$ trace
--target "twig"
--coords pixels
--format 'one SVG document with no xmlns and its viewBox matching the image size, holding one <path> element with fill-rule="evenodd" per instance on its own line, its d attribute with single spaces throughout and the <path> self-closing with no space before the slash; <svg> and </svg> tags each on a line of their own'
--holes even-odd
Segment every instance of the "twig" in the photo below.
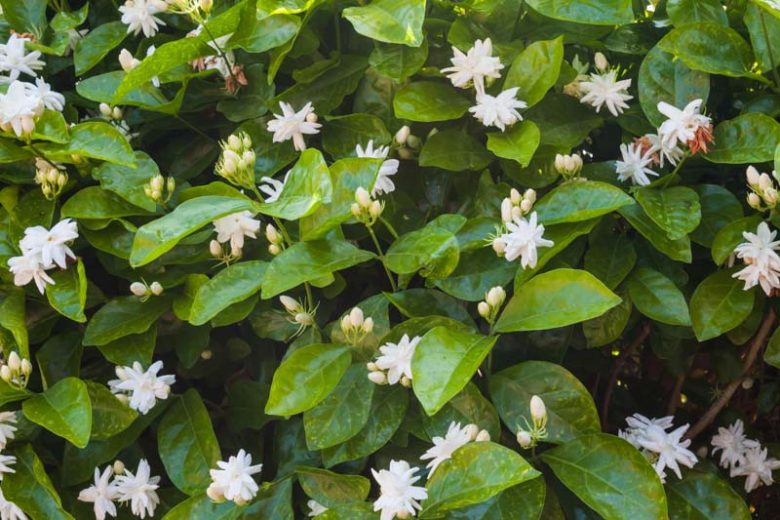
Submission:
<svg viewBox="0 0 780 520">
<path fill-rule="evenodd" d="M 776 319 L 775 311 L 770 307 L 765 316 L 746 353 L 741 376 L 728 384 L 720 396 L 700 418 L 688 432 L 684 437 L 692 439 L 709 427 L 720 412 L 728 403 L 733 395 L 739 387 L 754 363 L 761 349 L 765 344 L 771 331 Z"/>
<path fill-rule="evenodd" d="M 683 373 L 677 377 L 674 385 L 667 408 L 666 415 L 674 415 L 678 406 L 680 402 L 680 398 L 682 390 L 686 377 L 686 373 Z"/>
<path fill-rule="evenodd" d="M 602 425 L 602 429 L 606 430 L 608 426 L 608 415 L 611 398 L 620 372 L 630 356 L 635 350 L 639 348 L 649 335 L 651 329 L 649 323 L 645 322 L 641 326 L 639 334 L 631 344 L 621 352 L 612 369 L 610 375 L 606 388 L 601 409 Z"/>
</svg>

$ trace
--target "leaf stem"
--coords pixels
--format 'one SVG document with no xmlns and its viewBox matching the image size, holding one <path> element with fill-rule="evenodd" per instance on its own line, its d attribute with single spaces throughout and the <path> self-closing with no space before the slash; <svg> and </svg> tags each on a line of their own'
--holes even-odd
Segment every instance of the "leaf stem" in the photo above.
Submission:
<svg viewBox="0 0 780 520">
<path fill-rule="evenodd" d="M 205 22 L 202 25 L 203 29 L 211 40 L 220 57 L 225 61 L 229 73 L 233 81 L 237 88 L 240 86 L 238 79 L 234 74 L 233 69 L 233 65 L 227 57 L 226 53 L 222 50 L 221 46 L 217 43 L 216 39 L 212 34 L 208 28 Z"/>
<path fill-rule="evenodd" d="M 398 239 L 399 235 L 392 225 L 384 217 L 380 216 L 379 219 L 386 228 L 394 238 L 394 239 Z"/>
<path fill-rule="evenodd" d="M 384 254 L 381 247 L 379 242 L 371 226 L 366 226 L 379 255 L 379 259 L 388 278 L 393 292 L 397 292 L 397 287 L 392 275 L 387 267 L 384 262 Z"/>
</svg>

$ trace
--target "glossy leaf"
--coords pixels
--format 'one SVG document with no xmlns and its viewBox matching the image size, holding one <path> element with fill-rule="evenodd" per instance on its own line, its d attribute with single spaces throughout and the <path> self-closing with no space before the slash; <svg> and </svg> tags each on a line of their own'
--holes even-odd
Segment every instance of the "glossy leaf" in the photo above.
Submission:
<svg viewBox="0 0 780 520">
<path fill-rule="evenodd" d="M 351 7 L 344 9 L 342 15 L 349 20 L 357 32 L 372 39 L 388 43 L 404 44 L 413 47 L 419 47 L 423 42 L 422 26 L 425 15 L 426 0 L 373 0 L 370 4 L 357 7 Z"/>
<path fill-rule="evenodd" d="M 557 81 L 563 59 L 563 38 L 559 37 L 553 40 L 536 41 L 524 49 L 513 61 L 507 73 L 503 88 L 506 89 L 518 87 L 517 98 L 526 102 L 529 107 L 539 102 Z"/>
<path fill-rule="evenodd" d="M 200 287 L 195 294 L 190 310 L 189 320 L 192 325 L 203 325 L 229 306 L 245 300 L 260 290 L 268 263 L 256 259 L 228 266 Z"/>
<path fill-rule="evenodd" d="M 559 20 L 581 23 L 587 23 L 599 25 L 616 25 L 629 23 L 634 19 L 630 0 L 608 0 L 602 1 L 580 0 L 530 0 L 529 4 L 532 8 L 545 16 Z"/>
<path fill-rule="evenodd" d="M 514 160 L 523 167 L 527 167 L 539 145 L 540 139 L 540 133 L 538 127 L 531 121 L 524 121 L 516 124 L 506 132 L 492 132 L 488 134 L 487 148 L 497 156 L 502 158 Z"/>
<path fill-rule="evenodd" d="M 296 220 L 311 214 L 322 204 L 330 202 L 333 192 L 333 188 L 327 166 L 321 153 L 315 149 L 308 149 L 303 152 L 293 168 L 286 174 L 284 188 L 276 201 L 259 204 L 257 210 L 263 214 L 288 220 Z"/>
<path fill-rule="evenodd" d="M 535 204 L 535 208 L 540 222 L 546 225 L 569 222 L 577 222 L 591 219 L 606 214 L 633 203 L 633 199 L 620 189 L 606 183 L 595 181 L 564 183 L 551 191 Z"/>
<path fill-rule="evenodd" d="M 701 219 L 701 208 L 698 195 L 694 190 L 681 186 L 660 189 L 644 188 L 636 192 L 637 201 L 654 223 L 664 230 L 670 240 L 676 240 L 684 237 L 697 228 Z"/>
<path fill-rule="evenodd" d="M 628 286 L 629 294 L 633 303 L 641 313 L 656 321 L 670 325 L 685 326 L 692 325 L 687 303 L 684 296 L 674 283 L 662 274 L 646 267 L 639 267 L 628 279 Z"/>
<path fill-rule="evenodd" d="M 715 128 L 713 134 L 715 141 L 710 150 L 704 157 L 708 160 L 715 163 L 734 164 L 768 162 L 773 160 L 777 144 L 780 140 L 780 124 L 774 119 L 764 114 L 758 113 L 748 113 L 718 124 Z"/>
<path fill-rule="evenodd" d="M 87 346 L 101 346 L 128 335 L 146 332 L 169 307 L 170 301 L 164 297 L 154 297 L 144 302 L 134 296 L 126 296 L 112 300 L 99 309 L 90 319 L 86 329 L 83 344 Z"/>
<path fill-rule="evenodd" d="M 737 520 L 747 520 L 752 517 L 745 501 L 732 488 L 729 483 L 719 478 L 715 474 L 698 471 L 685 472 L 684 479 L 675 479 L 667 483 L 665 487 L 669 506 L 670 517 L 676 519 L 702 520 L 721 517 Z"/>
<path fill-rule="evenodd" d="M 426 81 L 417 81 L 409 84 L 398 91 L 393 99 L 394 112 L 397 118 L 423 122 L 445 121 L 461 117 L 471 105 L 471 101 L 461 96 L 455 88 L 445 83 Z"/>
<path fill-rule="evenodd" d="M 81 75 L 93 68 L 112 50 L 120 44 L 127 36 L 126 26 L 118 21 L 103 24 L 97 27 L 86 35 L 78 40 L 74 54 L 74 61 L 75 71 L 77 75 Z"/>
<path fill-rule="evenodd" d="M 52 273 L 51 277 L 56 284 L 47 287 L 46 296 L 51 306 L 61 314 L 74 321 L 85 323 L 87 319 L 84 313 L 87 297 L 87 279 L 85 269 L 82 260 L 78 259 L 77 264 L 66 270 Z"/>
<path fill-rule="evenodd" d="M 86 381 L 86 387 L 91 405 L 92 412 L 91 439 L 108 439 L 128 428 L 138 416 L 137 412 L 121 401 L 105 386 L 92 381 Z"/>
<path fill-rule="evenodd" d="M 369 494 L 370 486 L 368 479 L 357 475 L 343 475 L 319 468 L 303 467 L 297 467 L 296 472 L 301 486 L 307 495 L 324 506 L 330 508 L 341 505 L 364 501 Z"/>
<path fill-rule="evenodd" d="M 743 282 L 732 277 L 733 270 L 721 270 L 714 273 L 703 280 L 698 286 L 691 297 L 690 310 L 692 326 L 698 340 L 703 341 L 714 338 L 735 328 L 747 318 L 753 308 L 755 291 L 743 291 Z"/>
<path fill-rule="evenodd" d="M 457 129 L 448 129 L 437 133 L 428 138 L 420 152 L 419 165 L 427 167 L 435 167 L 450 171 L 480 170 L 487 166 L 492 161 L 492 157 L 482 144 L 469 135 Z"/>
<path fill-rule="evenodd" d="M 78 378 L 69 377 L 59 381 L 41 394 L 26 400 L 21 407 L 25 417 L 31 421 L 42 426 L 56 435 L 64 438 L 76 446 L 82 448 L 86 446 L 89 441 L 92 424 L 92 408 L 86 384 Z"/>
<path fill-rule="evenodd" d="M 666 232 L 654 223 L 647 215 L 639 204 L 621 207 L 619 212 L 631 225 L 636 231 L 644 237 L 657 249 L 673 260 L 690 263 L 692 259 L 690 244 L 690 240 L 686 237 L 673 240 L 668 238 Z"/>
<path fill-rule="evenodd" d="M 60 497 L 53 485 L 43 464 L 30 445 L 26 444 L 11 453 L 16 457 L 15 472 L 4 475 L 3 484 L 3 495 L 6 500 L 14 503 L 34 518 L 45 518 L 49 520 L 73 520 L 72 516 L 63 508 Z"/>
</svg>

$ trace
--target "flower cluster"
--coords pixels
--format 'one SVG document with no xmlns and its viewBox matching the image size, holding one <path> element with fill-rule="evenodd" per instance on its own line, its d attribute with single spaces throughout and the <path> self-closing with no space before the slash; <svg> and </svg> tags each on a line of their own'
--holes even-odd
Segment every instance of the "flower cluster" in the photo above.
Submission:
<svg viewBox="0 0 780 520">
<path fill-rule="evenodd" d="M 31 362 L 25 358 L 21 358 L 16 351 L 12 351 L 8 356 L 7 361 L 0 361 L 0 379 L 9 384 L 21 388 L 26 388 L 28 382 L 33 369 Z"/>
<path fill-rule="evenodd" d="M 746 174 L 747 184 L 751 191 L 747 196 L 747 202 L 754 210 L 763 211 L 774 209 L 778 202 L 778 191 L 775 182 L 777 179 L 777 172 L 773 171 L 771 176 L 766 173 L 759 173 L 757 169 L 751 165 L 747 169 Z"/>
<path fill-rule="evenodd" d="M 370 317 L 364 317 L 363 311 L 358 307 L 354 307 L 351 311 L 343 316 L 340 321 L 340 328 L 347 342 L 352 345 L 357 345 L 365 336 L 373 331 L 374 325 L 374 320 Z"/>
<path fill-rule="evenodd" d="M 484 300 L 478 303 L 478 312 L 488 323 L 492 324 L 495 320 L 506 298 L 506 291 L 500 286 L 494 286 L 485 295 Z"/>
<path fill-rule="evenodd" d="M 153 517 L 160 500 L 157 491 L 159 487 L 160 477 L 151 475 L 151 469 L 148 460 L 141 458 L 135 473 L 128 470 L 121 461 L 117 460 L 113 465 L 106 466 L 102 472 L 96 467 L 94 471 L 93 484 L 79 493 L 78 500 L 93 504 L 93 509 L 96 520 L 104 520 L 107 515 L 117 517 L 116 501 L 121 504 L 129 503 L 132 514 L 139 518 Z"/>
<path fill-rule="evenodd" d="M 604 105 L 615 118 L 630 106 L 626 103 L 634 98 L 627 92 L 632 83 L 631 79 L 618 80 L 619 68 L 611 68 L 605 56 L 598 51 L 594 58 L 595 72 L 591 73 L 580 80 L 575 80 L 577 85 L 569 90 L 575 92 L 581 103 L 589 104 L 595 108 L 598 113 Z M 584 75 L 588 68 L 586 67 L 578 76 L 578 78 Z"/>
<path fill-rule="evenodd" d="M 35 163 L 36 168 L 35 179 L 35 183 L 41 186 L 42 193 L 47 200 L 53 200 L 57 198 L 68 181 L 68 177 L 67 172 L 46 160 L 40 158 L 36 158 Z"/>
<path fill-rule="evenodd" d="M 253 214 L 249 211 L 241 211 L 218 219 L 212 222 L 214 229 L 217 233 L 217 239 L 211 241 L 209 246 L 211 254 L 215 257 L 226 263 L 239 259 L 242 255 L 245 242 L 245 237 L 256 239 L 261 227 L 260 221 L 253 218 Z M 221 244 L 229 243 L 229 252 L 224 251 Z"/>
<path fill-rule="evenodd" d="M 175 178 L 171 176 L 166 179 L 160 174 L 155 174 L 144 186 L 144 192 L 147 197 L 157 204 L 166 204 L 173 196 L 176 186 Z"/>
<path fill-rule="evenodd" d="M 730 470 L 730 477 L 742 476 L 746 477 L 744 488 L 748 493 L 764 485 L 770 486 L 773 482 L 772 472 L 780 467 L 780 460 L 768 457 L 768 448 L 763 448 L 757 440 L 748 439 L 744 432 L 744 425 L 741 420 L 737 420 L 727 428 L 719 427 L 717 434 L 712 437 L 711 442 L 713 447 L 712 454 L 721 449 L 719 465 Z"/>
<path fill-rule="evenodd" d="M 215 502 L 232 501 L 239 505 L 244 505 L 253 499 L 260 490 L 252 475 L 262 472 L 262 464 L 252 465 L 252 456 L 241 449 L 236 455 L 229 457 L 228 461 L 217 461 L 218 469 L 211 469 L 210 474 L 212 481 L 206 492 L 209 498 Z"/>
<path fill-rule="evenodd" d="M 456 450 L 472 441 L 481 442 L 490 441 L 490 434 L 485 430 L 480 428 L 475 424 L 468 424 L 462 427 L 460 423 L 451 422 L 444 437 L 438 436 L 432 437 L 433 447 L 429 448 L 420 458 L 422 460 L 430 460 L 426 467 L 429 468 L 429 478 L 440 464 L 451 458 L 453 454 Z"/>
<path fill-rule="evenodd" d="M 388 469 L 383 469 L 378 472 L 372 468 L 371 472 L 380 488 L 380 496 L 374 503 L 374 511 L 381 511 L 380 520 L 391 520 L 396 517 L 403 519 L 415 516 L 417 511 L 422 509 L 420 502 L 428 498 L 427 490 L 423 487 L 413 485 L 422 477 L 414 475 L 419 471 L 419 467 L 411 467 L 407 461 L 401 460 L 391 460 Z"/>
<path fill-rule="evenodd" d="M 371 194 L 363 187 L 359 187 L 355 192 L 355 201 L 351 206 L 351 213 L 358 221 L 369 227 L 373 226 L 379 218 L 384 210 L 384 203 L 378 200 L 373 198 Z"/>
<path fill-rule="evenodd" d="M 133 409 L 144 415 L 148 413 L 156 404 L 158 399 L 164 400 L 168 398 L 171 390 L 170 386 L 174 384 L 176 379 L 174 375 L 156 375 L 163 367 L 163 361 L 155 361 L 145 372 L 139 362 L 134 362 L 132 366 L 116 366 L 115 371 L 118 379 L 108 381 L 109 388 L 118 398 L 129 405 Z"/>
<path fill-rule="evenodd" d="M 503 132 L 508 127 L 523 119 L 518 110 L 528 107 L 525 102 L 517 99 L 518 87 L 508 88 L 495 96 L 486 93 L 485 88 L 486 79 L 489 82 L 501 77 L 501 71 L 504 67 L 499 58 L 492 56 L 492 43 L 489 37 L 484 40 L 476 40 L 466 54 L 453 46 L 452 66 L 442 69 L 441 73 L 448 73 L 448 77 L 454 86 L 465 89 L 473 87 L 476 91 L 476 105 L 468 109 L 470 113 L 486 127 L 495 126 Z"/>
<path fill-rule="evenodd" d="M 256 155 L 252 147 L 252 140 L 246 133 L 241 132 L 237 134 L 232 134 L 225 140 L 219 142 L 222 149 L 220 157 L 215 168 L 215 173 L 232 184 L 246 189 L 255 190 L 255 171 Z"/>
<path fill-rule="evenodd" d="M 673 416 L 650 419 L 638 413 L 626 418 L 628 429 L 619 432 L 619 436 L 626 440 L 641 452 L 651 463 L 662 481 L 665 482 L 667 468 L 672 470 L 678 478 L 682 478 L 679 464 L 692 468 L 698 461 L 696 455 L 687 448 L 691 443 L 691 439 L 681 440 L 689 427 L 688 423 L 671 431 L 666 431 L 673 427 Z"/>
<path fill-rule="evenodd" d="M 411 362 L 416 348 L 422 337 L 416 336 L 410 339 L 406 333 L 397 343 L 387 342 L 379 348 L 381 355 L 373 362 L 366 364 L 369 371 L 368 378 L 376 384 L 388 384 L 393 385 L 399 383 L 406 387 L 411 386 L 412 378 Z"/>
<path fill-rule="evenodd" d="M 748 290 L 757 285 L 761 287 L 768 296 L 772 294 L 775 289 L 780 288 L 780 257 L 776 251 L 780 249 L 780 241 L 776 241 L 777 231 L 771 231 L 766 222 L 760 222 L 755 233 L 743 232 L 743 236 L 747 241 L 736 246 L 734 253 L 746 264 L 743 269 L 733 274 L 733 277 L 745 281 L 744 290 Z"/>
<path fill-rule="evenodd" d="M 521 218 L 530 213 L 536 200 L 536 194 L 535 190 L 529 188 L 522 194 L 513 187 L 510 191 L 510 196 L 503 199 L 501 205 L 501 214 L 502 222 L 506 224 L 514 221 L 515 218 Z"/>
<path fill-rule="evenodd" d="M 162 294 L 164 290 L 163 286 L 159 282 L 155 281 L 150 284 L 146 284 L 145 282 L 132 282 L 129 288 L 131 293 L 145 301 L 152 296 L 158 296 Z"/>
<path fill-rule="evenodd" d="M 548 418 L 546 407 L 544 402 L 538 395 L 533 395 L 530 400 L 529 405 L 531 419 L 531 423 L 524 417 L 525 429 L 519 429 L 516 435 L 517 442 L 524 449 L 534 448 L 539 442 L 547 438 L 547 431 L 546 427 Z"/>
<path fill-rule="evenodd" d="M 64 219 L 48 230 L 42 226 L 36 226 L 25 229 L 24 236 L 19 243 L 22 255 L 10 258 L 8 264 L 10 272 L 14 274 L 14 283 L 18 286 L 23 286 L 34 281 L 40 293 L 44 293 L 47 284 L 54 285 L 54 280 L 45 272 L 56 267 L 67 269 L 67 258 L 76 259 L 75 255 L 68 245 L 79 236 L 76 223 L 70 219 Z"/>
<path fill-rule="evenodd" d="M 315 318 L 317 309 L 317 305 L 308 308 L 304 303 L 286 295 L 281 295 L 279 298 L 289 315 L 288 321 L 294 325 L 298 325 L 298 329 L 293 335 L 293 337 L 299 335 L 307 328 L 316 324 Z"/>
<path fill-rule="evenodd" d="M 583 160 L 579 154 L 573 153 L 575 154 L 568 155 L 556 154 L 554 165 L 557 172 L 566 180 L 580 179 L 579 175 L 583 167 Z"/>
<path fill-rule="evenodd" d="M 265 232 L 265 236 L 269 244 L 268 249 L 269 253 L 275 256 L 279 254 L 285 247 L 285 240 L 283 236 L 271 223 L 266 225 Z"/>
</svg>

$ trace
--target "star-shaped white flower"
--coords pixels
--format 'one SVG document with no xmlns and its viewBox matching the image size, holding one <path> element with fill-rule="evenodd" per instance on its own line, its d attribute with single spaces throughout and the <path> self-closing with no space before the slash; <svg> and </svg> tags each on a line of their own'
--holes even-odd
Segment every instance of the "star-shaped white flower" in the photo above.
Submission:
<svg viewBox="0 0 780 520">
<path fill-rule="evenodd" d="M 642 138 L 647 141 L 651 153 L 657 154 L 659 166 L 663 167 L 666 160 L 672 165 L 675 166 L 684 155 L 684 151 L 679 146 L 676 142 L 665 142 L 659 134 L 647 134 Z"/>
<path fill-rule="evenodd" d="M 262 184 L 259 185 L 259 189 L 265 196 L 264 202 L 269 203 L 276 202 L 282 194 L 284 187 L 289 176 L 289 171 L 281 181 L 264 175 L 261 179 Z"/>
<path fill-rule="evenodd" d="M 165 400 L 170 396 L 170 386 L 175 383 L 175 375 L 167 375 L 157 376 L 158 372 L 163 368 L 163 361 L 156 361 L 145 372 L 139 362 L 134 362 L 132 366 L 116 366 L 116 372 L 118 379 L 108 381 L 109 387 L 114 394 L 125 395 L 129 397 L 128 405 L 133 409 L 144 415 L 148 413 L 156 404 L 157 399 Z"/>
<path fill-rule="evenodd" d="M 598 113 L 602 107 L 606 105 L 607 109 L 615 116 L 622 114 L 629 106 L 626 102 L 634 98 L 628 92 L 632 79 L 621 80 L 617 80 L 617 69 L 612 69 L 600 74 L 596 73 L 591 73 L 588 81 L 583 81 L 579 83 L 578 88 L 583 94 L 579 102 L 589 104 L 595 108 Z"/>
<path fill-rule="evenodd" d="M 398 343 L 386 343 L 379 348 L 382 355 L 377 358 L 376 365 L 381 369 L 387 371 L 387 382 L 392 385 L 398 383 L 404 375 L 412 381 L 411 361 L 418 343 L 422 337 L 416 336 L 411 339 L 405 333 Z"/>
<path fill-rule="evenodd" d="M 664 475 L 666 467 L 671 469 L 678 478 L 682 478 L 679 464 L 692 468 L 698 461 L 694 453 L 687 449 L 691 442 L 690 438 L 682 442 L 682 437 L 690 426 L 686 424 L 670 432 L 666 432 L 663 428 L 656 425 L 650 425 L 637 435 L 637 442 L 643 448 L 658 455 L 658 459 L 654 465 L 658 475 Z"/>
<path fill-rule="evenodd" d="M 616 161 L 616 171 L 619 181 L 623 182 L 630 180 L 636 185 L 645 186 L 650 184 L 649 176 L 658 176 L 658 174 L 650 168 L 654 160 L 652 151 L 643 151 L 642 147 L 635 143 L 624 143 L 620 145 L 622 160 Z"/>
<path fill-rule="evenodd" d="M 780 288 L 780 257 L 776 252 L 780 247 L 780 241 L 775 241 L 778 231 L 770 231 L 769 227 L 764 221 L 758 225 L 756 233 L 743 232 L 743 237 L 748 241 L 738 245 L 734 251 L 737 257 L 743 260 L 747 266 L 732 276 L 745 282 L 744 291 L 759 284 L 768 296 L 776 288 Z"/>
<path fill-rule="evenodd" d="M 34 77 L 38 76 L 36 71 L 40 70 L 46 65 L 40 58 L 42 53 L 36 50 L 28 53 L 25 46 L 26 43 L 31 42 L 29 38 L 19 36 L 15 34 L 11 34 L 8 40 L 5 44 L 0 44 L 0 72 L 9 74 L 5 81 L 10 82 L 17 80 L 21 73 Z"/>
<path fill-rule="evenodd" d="M 441 73 L 449 73 L 448 77 L 454 86 L 461 88 L 468 88 L 473 84 L 479 96 L 485 93 L 484 84 L 486 78 L 496 79 L 501 77 L 500 72 L 504 67 L 499 58 L 492 56 L 492 43 L 489 37 L 484 40 L 476 40 L 473 46 L 465 54 L 455 47 L 452 47 L 453 53 L 451 60 L 452 66 L 442 69 Z"/>
<path fill-rule="evenodd" d="M 259 488 L 252 476 L 262 471 L 262 464 L 252 465 L 252 456 L 241 449 L 236 456 L 229 457 L 228 461 L 217 461 L 218 469 L 211 469 L 210 474 L 212 481 L 207 490 L 208 496 L 213 500 L 218 502 L 226 500 L 230 500 L 241 506 L 256 496 Z"/>
<path fill-rule="evenodd" d="M 19 244 L 22 251 L 25 255 L 39 255 L 43 266 L 47 269 L 56 265 L 63 269 L 67 268 L 67 256 L 75 260 L 76 256 L 67 244 L 79 237 L 76 222 L 68 218 L 59 222 L 49 230 L 42 226 L 35 226 L 25 229 L 24 236 Z"/>
<path fill-rule="evenodd" d="M 16 413 L 11 411 L 0 412 L 0 450 L 4 450 L 10 440 L 14 439 L 17 429 L 15 425 L 17 421 Z"/>
<path fill-rule="evenodd" d="M 507 261 L 513 261 L 520 257 L 522 268 L 535 268 L 538 260 L 537 248 L 542 247 L 552 247 L 555 242 L 542 238 L 545 230 L 543 225 L 537 223 L 537 212 L 532 212 L 528 220 L 520 216 L 513 216 L 512 221 L 505 223 L 507 232 L 497 237 L 495 242 L 499 243 Z"/>
<path fill-rule="evenodd" d="M 121 22 L 128 26 L 127 33 L 132 33 L 137 36 L 142 31 L 145 37 L 153 37 L 159 30 L 159 25 L 166 25 L 162 20 L 155 15 L 167 11 L 167 3 L 163 0 L 126 0 L 124 5 L 120 6 L 118 10 L 122 13 Z"/>
<path fill-rule="evenodd" d="M 35 119 L 44 113 L 45 107 L 43 100 L 38 96 L 28 83 L 14 80 L 9 86 L 5 94 L 0 94 L 0 128 L 5 131 L 13 131 L 18 138 L 32 133 L 35 127 Z"/>
<path fill-rule="evenodd" d="M 397 173 L 400 162 L 396 159 L 390 159 L 383 162 L 371 192 L 372 198 L 384 194 L 388 194 L 396 190 L 391 177 Z M 359 143 L 355 150 L 357 157 L 385 159 L 389 153 L 389 146 L 381 146 L 374 148 L 373 140 L 369 140 L 368 144 L 366 145 L 365 150 Z"/>
<path fill-rule="evenodd" d="M 242 211 L 221 218 L 216 220 L 212 223 L 217 234 L 217 241 L 221 243 L 229 242 L 232 250 L 236 251 L 243 249 L 245 237 L 256 238 L 256 233 L 260 230 L 261 224 L 259 220 L 253 218 L 253 214 L 249 211 Z"/>
<path fill-rule="evenodd" d="M 127 469 L 122 475 L 117 475 L 114 481 L 114 485 L 116 489 L 117 499 L 120 503 L 126 502 L 130 502 L 132 514 L 142 519 L 148 516 L 153 518 L 156 507 L 161 502 L 156 491 L 159 487 L 160 476 L 151 476 L 150 467 L 146 459 L 140 459 L 136 473 L 134 474 Z"/>
<path fill-rule="evenodd" d="M 659 129 L 659 134 L 665 143 L 672 144 L 686 144 L 695 139 L 698 130 L 703 127 L 708 127 L 711 123 L 711 119 L 699 113 L 703 103 L 703 99 L 696 99 L 688 104 L 681 110 L 665 102 L 659 102 L 657 106 L 659 112 L 666 116 L 667 120 L 663 122 Z"/>
<path fill-rule="evenodd" d="M 421 509 L 420 501 L 428 498 L 427 491 L 424 487 L 412 485 L 421 478 L 414 475 L 420 468 L 410 466 L 408 462 L 391 460 L 389 468 L 378 471 L 371 469 L 374 478 L 380 487 L 380 496 L 374 503 L 374 511 L 381 511 L 380 520 L 391 520 L 396 517 L 401 518 L 408 518 L 416 515 L 417 511 Z"/>
<path fill-rule="evenodd" d="M 744 454 L 745 461 L 732 469 L 730 473 L 731 477 L 739 476 L 743 476 L 747 477 L 745 483 L 745 491 L 749 493 L 762 485 L 770 486 L 773 482 L 772 472 L 780 467 L 780 460 L 772 458 L 768 458 L 768 452 L 767 448 L 758 447 L 747 448 Z"/>
<path fill-rule="evenodd" d="M 313 135 L 319 133 L 320 124 L 316 122 L 316 116 L 311 102 L 306 103 L 302 109 L 296 112 L 289 103 L 281 102 L 279 104 L 283 114 L 274 114 L 274 119 L 267 122 L 267 130 L 273 133 L 273 142 L 283 142 L 292 139 L 294 146 L 297 151 L 302 151 L 306 149 L 306 145 L 304 140 L 303 135 Z"/>
<path fill-rule="evenodd" d="M 8 260 L 9 271 L 14 275 L 14 284 L 17 286 L 24 286 L 33 281 L 41 294 L 44 294 L 45 290 L 47 284 L 55 285 L 54 280 L 46 273 L 43 263 L 38 255 L 27 254 L 10 258 Z"/>
<path fill-rule="evenodd" d="M 28 517 L 25 514 L 15 503 L 7 500 L 4 496 L 1 487 L 0 489 L 0 519 L 5 520 L 27 520 Z"/>
<path fill-rule="evenodd" d="M 492 96 L 488 94 L 481 94 L 477 96 L 477 104 L 469 109 L 476 119 L 482 122 L 485 127 L 494 126 L 503 131 L 518 121 L 522 120 L 522 115 L 516 110 L 526 108 L 527 104 L 523 101 L 516 99 L 516 95 L 518 91 L 518 87 L 514 87 L 503 91 L 497 96 Z"/>
<path fill-rule="evenodd" d="M 744 433 L 744 426 L 742 421 L 738 419 L 727 428 L 719 427 L 717 434 L 712 437 L 711 442 L 713 448 L 712 452 L 714 456 L 716 451 L 721 450 L 720 461 L 720 466 L 726 468 L 730 468 L 745 462 L 745 451 L 749 448 L 756 448 L 761 446 L 756 440 L 747 439 Z"/>
<path fill-rule="evenodd" d="M 460 423 L 451 422 L 447 432 L 444 437 L 434 436 L 432 439 L 434 446 L 428 449 L 419 459 L 424 460 L 431 459 L 427 466 L 430 469 L 429 476 L 433 474 L 437 467 L 446 460 L 450 459 L 455 451 L 469 442 L 475 439 L 476 433 L 478 429 L 469 424 L 462 428 Z"/>
<path fill-rule="evenodd" d="M 52 90 L 50 85 L 42 78 L 36 78 L 35 85 L 27 84 L 34 93 L 42 102 L 46 109 L 62 112 L 65 104 L 65 97 L 61 94 Z"/>
<path fill-rule="evenodd" d="M 81 491 L 78 496 L 78 500 L 84 502 L 93 503 L 93 509 L 96 520 L 104 520 L 107 514 L 116 518 L 117 514 L 116 506 L 114 501 L 118 496 L 116 486 L 110 480 L 113 475 L 113 471 L 112 466 L 108 465 L 101 474 L 97 466 L 94 470 L 94 482 L 92 486 Z"/>
<path fill-rule="evenodd" d="M 2 482 L 4 474 L 9 473 L 15 473 L 15 470 L 11 467 L 16 464 L 16 457 L 12 455 L 6 455 L 0 454 L 0 480 Z"/>
</svg>

